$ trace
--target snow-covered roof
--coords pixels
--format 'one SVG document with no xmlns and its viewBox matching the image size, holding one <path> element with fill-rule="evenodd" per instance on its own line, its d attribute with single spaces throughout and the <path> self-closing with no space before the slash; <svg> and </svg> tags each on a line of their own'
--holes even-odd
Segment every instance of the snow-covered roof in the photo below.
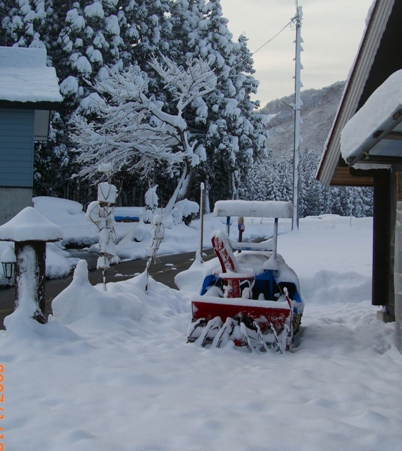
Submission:
<svg viewBox="0 0 402 451">
<path fill-rule="evenodd" d="M 216 201 L 214 209 L 213 216 L 240 216 L 253 217 L 276 218 L 292 218 L 293 214 L 293 207 L 292 203 L 283 201 L 256 201 L 234 200 L 227 200 L 223 201 Z"/>
<path fill-rule="evenodd" d="M 0 47 L 0 101 L 32 103 L 40 105 L 40 103 L 61 103 L 62 97 L 59 91 L 58 79 L 54 67 L 46 67 L 46 50 L 37 48 L 5 47 Z"/>
<path fill-rule="evenodd" d="M 357 158 L 363 154 L 370 152 L 370 155 L 402 156 L 402 147 L 400 141 L 390 140 L 380 142 L 381 137 L 386 137 L 387 132 L 395 131 L 402 132 L 402 130 L 396 129 L 402 118 L 402 69 L 393 74 L 379 87 L 372 94 L 364 105 L 347 123 L 343 129 L 341 136 L 341 150 L 342 156 L 346 161 L 350 159 Z"/>
<path fill-rule="evenodd" d="M 390 35 L 388 39 L 384 39 L 384 34 L 392 29 L 399 31 L 399 15 L 396 10 L 393 19 L 392 14 L 394 8 L 395 0 L 373 0 L 366 21 L 366 27 L 356 57 L 349 73 L 341 101 L 331 129 L 327 138 L 320 163 L 317 170 L 316 178 L 325 185 L 336 184 L 351 184 L 349 170 L 344 173 L 338 163 L 341 151 L 340 146 L 341 133 L 345 125 L 353 116 L 372 88 L 376 88 L 377 79 L 376 73 L 389 74 L 394 70 L 396 58 L 399 54 L 399 48 L 394 42 L 401 42 Z M 388 52 L 392 49 L 392 57 L 376 59 L 377 54 Z M 357 180 L 365 181 L 360 176 Z M 334 184 L 334 177 L 338 180 Z"/>
<path fill-rule="evenodd" d="M 61 228 L 47 219 L 33 207 L 26 207 L 19 213 L 16 216 L 0 227 L 0 240 L 20 242 L 25 241 L 56 241 L 63 238 L 63 233 Z"/>
</svg>

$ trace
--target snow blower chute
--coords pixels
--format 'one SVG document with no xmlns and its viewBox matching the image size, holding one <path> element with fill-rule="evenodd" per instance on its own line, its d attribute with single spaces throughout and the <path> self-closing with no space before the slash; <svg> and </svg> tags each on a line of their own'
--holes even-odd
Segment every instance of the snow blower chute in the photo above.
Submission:
<svg viewBox="0 0 402 451">
<path fill-rule="evenodd" d="M 299 329 L 304 306 L 300 294 L 298 278 L 294 272 L 277 252 L 278 218 L 292 218 L 293 206 L 288 202 L 266 201 L 236 201 L 219 201 L 215 204 L 214 215 L 227 217 L 227 231 L 215 231 L 211 239 L 213 248 L 219 260 L 221 267 L 206 276 L 204 280 L 200 295 L 192 300 L 192 321 L 188 329 L 188 342 L 192 343 L 196 342 L 205 347 L 214 346 L 223 348 L 230 340 L 235 346 L 252 351 L 265 352 L 270 349 L 281 352 L 291 348 L 294 335 Z M 230 238 L 230 216 L 262 218 L 273 218 L 274 229 L 272 238 L 259 243 L 234 241 Z M 243 221 L 239 220 L 239 231 Z"/>
</svg>

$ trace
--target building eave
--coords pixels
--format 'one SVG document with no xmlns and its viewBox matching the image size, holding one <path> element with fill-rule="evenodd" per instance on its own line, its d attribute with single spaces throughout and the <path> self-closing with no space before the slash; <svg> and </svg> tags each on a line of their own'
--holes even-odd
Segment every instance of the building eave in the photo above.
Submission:
<svg viewBox="0 0 402 451">
<path fill-rule="evenodd" d="M 332 182 L 339 159 L 340 155 L 340 140 L 342 129 L 355 113 L 361 105 L 362 97 L 364 90 L 370 75 L 370 71 L 372 67 L 391 13 L 396 0 L 377 0 L 374 6 L 357 54 L 356 58 L 349 75 L 339 107 L 325 145 L 321 161 L 317 171 L 316 178 L 325 185 L 329 186 Z"/>
<path fill-rule="evenodd" d="M 0 100 L 0 108 L 9 109 L 16 109 L 39 110 L 59 110 L 60 106 L 60 102 L 47 101 L 27 102 L 12 101 L 4 100 Z"/>
</svg>

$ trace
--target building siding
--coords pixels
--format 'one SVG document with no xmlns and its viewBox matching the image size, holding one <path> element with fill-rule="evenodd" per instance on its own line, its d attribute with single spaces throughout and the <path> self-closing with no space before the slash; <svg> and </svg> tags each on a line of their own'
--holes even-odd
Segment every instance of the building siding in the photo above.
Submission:
<svg viewBox="0 0 402 451">
<path fill-rule="evenodd" d="M 23 209 L 28 206 L 33 206 L 32 201 L 32 188 L 20 188 L 0 187 L 0 225 L 2 225 L 11 219 Z"/>
<path fill-rule="evenodd" d="M 0 109 L 0 187 L 32 187 L 33 183 L 33 166 L 34 144 L 34 110 L 10 109 Z"/>
</svg>

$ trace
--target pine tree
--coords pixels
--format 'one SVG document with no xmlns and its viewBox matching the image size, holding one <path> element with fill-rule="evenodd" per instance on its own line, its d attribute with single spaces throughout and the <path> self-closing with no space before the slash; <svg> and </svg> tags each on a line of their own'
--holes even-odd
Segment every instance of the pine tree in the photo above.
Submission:
<svg viewBox="0 0 402 451">
<path fill-rule="evenodd" d="M 59 0 L 0 0 L 0 12 L 2 19 L 2 45 L 46 47 L 48 56 L 48 64 L 55 67 L 60 83 L 60 89 L 64 99 L 58 112 L 52 114 L 50 140 L 38 146 L 35 158 L 37 170 L 35 181 L 37 193 L 57 192 L 64 196 L 69 184 L 65 182 L 79 170 L 69 152 L 71 145 L 67 136 L 70 117 L 77 112 L 90 116 L 96 114 L 97 97 L 93 90 L 93 84 L 104 77 L 107 66 L 120 73 L 133 64 L 147 73 L 149 93 L 153 100 L 163 103 L 166 112 L 176 114 L 172 92 L 166 90 L 149 62 L 152 57 L 168 56 L 184 68 L 190 57 L 202 57 L 212 66 L 217 78 L 217 88 L 207 96 L 195 99 L 183 112 L 190 136 L 205 150 L 206 160 L 198 172 L 191 167 L 193 181 L 207 181 L 211 200 L 245 195 L 247 188 L 247 174 L 254 160 L 264 149 L 265 134 L 262 123 L 262 117 L 255 114 L 257 103 L 250 100 L 250 94 L 255 92 L 258 84 L 253 77 L 252 60 L 245 37 L 233 42 L 219 0 L 179 0 L 173 2 L 169 0 L 84 0 L 63 2 Z M 152 177 L 169 188 L 175 184 L 161 172 L 167 167 L 157 166 Z M 52 164 L 64 169 L 62 178 L 50 177 Z"/>
<path fill-rule="evenodd" d="M 321 202 L 322 186 L 315 178 L 315 174 L 318 161 L 317 154 L 311 151 L 307 151 L 301 156 L 300 169 L 300 180 L 301 184 L 300 195 L 300 216 L 303 217 L 312 215 L 313 216 L 319 215 L 321 212 Z"/>
<path fill-rule="evenodd" d="M 233 42 L 231 34 L 227 26 L 228 20 L 223 17 L 220 0 L 213 0 L 207 3 L 203 0 L 193 1 L 178 0 L 173 6 L 171 20 L 175 46 L 170 50 L 175 57 L 184 59 L 194 56 L 206 59 L 217 76 L 217 88 L 202 100 L 196 99 L 187 113 L 189 126 L 192 132 L 205 147 L 207 154 L 207 161 L 198 175 L 202 181 L 209 180 L 211 200 L 234 197 L 243 195 L 241 188 L 246 189 L 246 178 L 254 159 L 263 152 L 265 141 L 265 134 L 262 123 L 262 116 L 254 115 L 254 109 L 259 105 L 250 100 L 250 94 L 255 92 L 258 84 L 250 74 L 253 72 L 251 56 L 247 48 L 245 38 L 241 37 L 238 43 Z"/>
<path fill-rule="evenodd" d="M 46 25 L 47 14 L 52 12 L 52 0 L 17 0 L 12 1 L 4 0 L 2 8 L 4 16 L 2 23 L 2 27 L 5 31 L 4 36 L 4 46 L 15 45 L 22 47 L 45 47 L 45 43 L 42 39 L 42 33 L 44 32 Z"/>
<path fill-rule="evenodd" d="M 171 25 L 169 21 L 170 7 L 171 2 L 168 0 L 127 0 L 119 3 L 121 8 L 119 18 L 122 30 L 124 30 L 121 34 L 126 44 L 125 50 L 129 56 L 129 60 L 138 64 L 141 69 L 146 71 L 152 70 L 148 63 L 151 59 L 160 53 L 166 55 L 169 48 L 169 42 L 171 38 Z"/>
</svg>

